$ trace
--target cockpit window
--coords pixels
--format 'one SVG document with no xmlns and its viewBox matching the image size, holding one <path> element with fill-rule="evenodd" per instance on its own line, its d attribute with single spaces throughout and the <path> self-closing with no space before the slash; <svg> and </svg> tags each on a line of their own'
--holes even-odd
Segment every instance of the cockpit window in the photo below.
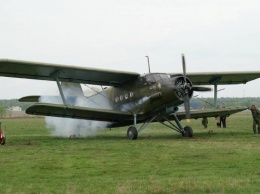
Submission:
<svg viewBox="0 0 260 194">
<path fill-rule="evenodd" d="M 170 78 L 170 76 L 166 74 L 160 74 L 161 78 L 162 79 L 166 79 Z"/>
<path fill-rule="evenodd" d="M 146 80 L 148 84 L 156 82 L 156 81 L 153 75 L 152 74 L 144 76 L 146 77 Z"/>
<path fill-rule="evenodd" d="M 170 77 L 166 74 L 162 73 L 153 73 L 155 74 L 150 74 L 142 76 L 140 76 L 137 82 L 137 86 L 144 86 L 152 84 L 164 79 L 168 79 Z"/>
<path fill-rule="evenodd" d="M 158 81 L 162 79 L 160 75 L 161 74 L 155 74 L 153 75 L 156 81 Z"/>
</svg>

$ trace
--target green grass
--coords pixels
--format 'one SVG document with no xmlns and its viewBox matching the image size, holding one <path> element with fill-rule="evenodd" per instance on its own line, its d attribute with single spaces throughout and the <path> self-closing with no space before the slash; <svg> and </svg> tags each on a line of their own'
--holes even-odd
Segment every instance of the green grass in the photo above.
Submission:
<svg viewBox="0 0 260 194">
<path fill-rule="evenodd" d="M 133 141 L 126 138 L 126 127 L 99 132 L 96 137 L 75 139 L 51 137 L 42 118 L 32 118 L 2 119 L 2 129 L 5 125 L 7 129 L 7 144 L 0 147 L 0 183 L 1 193 L 116 193 L 120 194 L 127 193 L 258 193 L 260 182 L 260 135 L 252 134 L 252 119 L 250 114 L 243 113 L 230 116 L 227 120 L 227 129 L 217 129 L 214 119 L 209 119 L 209 128 L 205 130 L 201 124 L 201 120 L 193 120 L 189 123 L 194 129 L 194 139 L 182 138 L 181 135 L 159 124 L 151 124 L 140 134 L 138 140 Z M 183 125 L 187 125 L 186 121 L 182 121 Z M 215 131 L 209 134 L 207 130 Z"/>
</svg>

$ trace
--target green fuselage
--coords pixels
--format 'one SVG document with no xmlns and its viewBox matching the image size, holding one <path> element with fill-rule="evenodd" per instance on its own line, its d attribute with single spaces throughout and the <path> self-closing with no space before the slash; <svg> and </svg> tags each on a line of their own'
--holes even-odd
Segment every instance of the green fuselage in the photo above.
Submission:
<svg viewBox="0 0 260 194">
<path fill-rule="evenodd" d="M 177 93 L 175 88 L 178 84 L 182 84 L 183 76 L 171 77 L 165 74 L 154 74 L 156 73 L 140 76 L 134 80 L 130 81 L 124 85 L 119 87 L 109 87 L 103 90 L 102 92 L 91 97 L 92 99 L 97 101 L 98 96 L 101 94 L 102 98 L 107 100 L 111 109 L 116 110 L 125 111 L 133 113 L 150 114 L 160 112 L 164 109 L 172 107 L 176 107 L 183 103 L 182 95 L 179 91 L 179 89 Z"/>
</svg>

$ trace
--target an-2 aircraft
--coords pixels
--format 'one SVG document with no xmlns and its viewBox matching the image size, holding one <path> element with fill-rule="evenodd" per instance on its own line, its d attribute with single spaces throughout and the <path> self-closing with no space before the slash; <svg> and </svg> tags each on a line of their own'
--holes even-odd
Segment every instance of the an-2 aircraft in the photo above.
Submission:
<svg viewBox="0 0 260 194">
<path fill-rule="evenodd" d="M 138 139 L 138 133 L 146 127 L 150 122 L 158 122 L 180 133 L 184 136 L 189 137 L 193 137 L 193 129 L 189 126 L 183 127 L 179 121 L 186 118 L 199 118 L 208 117 L 227 116 L 245 110 L 247 107 L 235 107 L 231 108 L 190 111 L 189 101 L 192 96 L 194 91 L 209 91 L 211 88 L 199 85 L 215 85 L 215 99 L 217 85 L 245 83 L 260 77 L 260 71 L 256 72 L 222 72 L 200 73 L 186 73 L 185 59 L 183 54 L 182 59 L 183 73 L 149 73 L 142 75 L 132 72 L 118 71 L 53 64 L 5 59 L 0 59 L 0 76 L 43 80 L 56 81 L 60 94 L 60 102 L 56 103 L 41 100 L 41 96 L 29 96 L 21 98 L 20 101 L 33 102 L 37 102 L 26 110 L 27 114 L 48 116 L 91 120 L 104 121 L 109 122 L 108 128 L 130 126 L 127 131 L 127 136 L 131 139 Z M 84 96 L 82 89 L 80 84 L 87 84 L 103 86 L 109 86 L 91 96 Z M 184 103 L 185 112 L 178 111 L 178 106 Z M 68 94 L 65 90 L 66 87 L 71 87 L 73 92 Z M 82 103 L 78 103 L 78 99 L 85 101 L 89 101 L 92 103 L 85 103 L 82 107 Z M 143 124 L 137 129 L 137 123 Z M 57 102 L 57 97 L 50 97 L 49 99 L 53 98 Z"/>
</svg>

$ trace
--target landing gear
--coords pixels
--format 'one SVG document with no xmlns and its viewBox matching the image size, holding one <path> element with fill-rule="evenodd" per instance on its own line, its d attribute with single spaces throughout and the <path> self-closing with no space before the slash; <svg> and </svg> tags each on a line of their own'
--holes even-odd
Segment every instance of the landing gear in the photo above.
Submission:
<svg viewBox="0 0 260 194">
<path fill-rule="evenodd" d="M 138 132 L 136 128 L 132 126 L 128 128 L 127 135 L 129 139 L 136 140 L 138 137 Z"/>
<path fill-rule="evenodd" d="M 172 123 L 168 118 L 162 115 L 160 115 L 164 118 L 162 119 L 168 122 L 167 123 L 165 122 L 159 122 L 162 124 L 182 134 L 183 137 L 193 137 L 193 131 L 191 127 L 187 126 L 183 128 L 180 122 L 180 121 L 176 115 L 177 114 L 173 114 L 171 115 L 175 121 L 177 125 L 177 126 Z"/>
<path fill-rule="evenodd" d="M 189 126 L 188 126 L 184 127 L 184 129 L 185 133 L 182 133 L 182 136 L 185 137 L 193 137 L 193 129 Z"/>
<path fill-rule="evenodd" d="M 148 120 L 145 121 L 141 127 L 137 130 L 136 125 L 136 115 L 134 115 L 134 125 L 129 127 L 127 131 L 127 137 L 132 140 L 136 140 L 138 137 L 138 133 L 142 131 L 146 126 L 154 120 L 157 119 L 157 121 L 166 126 L 182 134 L 183 137 L 193 137 L 193 129 L 189 126 L 187 126 L 183 128 L 180 122 L 180 121 L 176 115 L 177 114 L 173 114 L 171 115 L 175 121 L 177 125 L 177 126 L 172 123 L 167 117 L 161 114 L 158 114 Z"/>
</svg>

